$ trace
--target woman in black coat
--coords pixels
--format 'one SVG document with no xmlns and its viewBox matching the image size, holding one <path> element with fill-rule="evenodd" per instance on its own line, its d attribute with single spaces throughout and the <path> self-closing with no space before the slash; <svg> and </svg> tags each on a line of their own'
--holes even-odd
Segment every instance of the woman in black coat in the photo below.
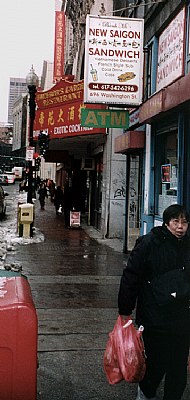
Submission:
<svg viewBox="0 0 190 400">
<path fill-rule="evenodd" d="M 64 200 L 63 189 L 62 191 L 61 186 L 57 186 L 57 188 L 54 193 L 54 204 L 56 211 L 56 215 L 59 215 L 59 211 L 58 211 L 61 206 L 63 209 L 64 204 Z"/>
<path fill-rule="evenodd" d="M 129 258 L 127 266 L 123 271 L 118 298 L 119 313 L 126 320 L 136 307 L 136 324 L 144 326 L 143 337 L 147 359 L 147 369 L 144 379 L 139 383 L 138 392 L 136 400 L 157 399 L 156 392 L 161 381 L 165 375 L 163 400 L 180 400 L 185 389 L 187 378 L 187 364 L 190 340 L 190 239 L 187 233 L 189 220 L 189 215 L 181 205 L 175 204 L 168 207 L 163 214 L 163 225 L 153 228 L 150 233 L 139 238 Z"/>
</svg>

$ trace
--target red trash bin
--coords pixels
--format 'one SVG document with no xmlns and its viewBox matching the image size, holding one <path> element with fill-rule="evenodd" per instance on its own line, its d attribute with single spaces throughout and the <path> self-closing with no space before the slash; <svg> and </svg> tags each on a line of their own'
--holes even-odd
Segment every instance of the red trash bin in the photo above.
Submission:
<svg viewBox="0 0 190 400">
<path fill-rule="evenodd" d="M 37 396 L 37 316 L 33 301 L 29 284 L 26 278 L 22 276 L 17 277 L 0 277 L 0 400 L 36 400 Z"/>
</svg>

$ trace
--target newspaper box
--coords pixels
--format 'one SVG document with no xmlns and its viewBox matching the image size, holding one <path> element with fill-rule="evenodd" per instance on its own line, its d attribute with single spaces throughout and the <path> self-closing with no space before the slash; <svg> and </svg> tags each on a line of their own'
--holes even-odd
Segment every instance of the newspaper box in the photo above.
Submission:
<svg viewBox="0 0 190 400">
<path fill-rule="evenodd" d="M 23 226 L 23 237 L 30 237 L 30 231 L 32 222 L 33 224 L 34 216 L 34 205 L 29 203 L 25 204 L 23 204 L 19 205 L 19 216 L 20 222 Z"/>
<path fill-rule="evenodd" d="M 78 211 L 70 211 L 70 227 L 80 227 L 80 212 Z"/>
</svg>

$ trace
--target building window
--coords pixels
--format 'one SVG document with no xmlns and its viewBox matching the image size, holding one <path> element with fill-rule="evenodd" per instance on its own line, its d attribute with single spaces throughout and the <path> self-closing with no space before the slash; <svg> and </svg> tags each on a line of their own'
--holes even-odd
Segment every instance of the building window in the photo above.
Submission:
<svg viewBox="0 0 190 400">
<path fill-rule="evenodd" d="M 172 204 L 177 203 L 178 179 L 178 156 L 177 158 L 178 150 L 178 132 L 177 127 L 173 127 L 166 131 L 159 132 L 156 134 L 155 149 L 155 213 L 161 217 L 165 208 Z"/>
<path fill-rule="evenodd" d="M 156 77 L 157 69 L 158 47 L 158 42 L 157 38 L 154 37 L 152 41 L 146 46 L 145 45 L 144 54 L 144 72 L 143 93 L 143 100 L 146 101 L 156 90 Z"/>
</svg>

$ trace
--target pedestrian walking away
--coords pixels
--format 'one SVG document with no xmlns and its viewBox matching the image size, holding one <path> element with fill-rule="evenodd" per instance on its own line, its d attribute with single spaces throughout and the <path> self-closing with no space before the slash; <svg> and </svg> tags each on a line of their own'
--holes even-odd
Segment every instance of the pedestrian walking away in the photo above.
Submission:
<svg viewBox="0 0 190 400">
<path fill-rule="evenodd" d="M 50 180 L 48 188 L 49 188 L 50 198 L 51 198 L 51 202 L 54 202 L 55 196 L 55 182 L 52 180 Z"/>
<path fill-rule="evenodd" d="M 61 207 L 63 210 L 64 202 L 64 198 L 63 191 L 61 187 L 62 186 L 58 186 L 56 190 L 55 189 L 54 198 L 54 203 L 56 211 L 56 215 L 59 215 L 59 208 Z"/>
<path fill-rule="evenodd" d="M 47 198 L 48 197 L 47 192 L 46 186 L 44 182 L 42 182 L 38 191 L 40 204 L 42 210 L 44 210 L 45 204 L 45 198 Z"/>
<path fill-rule="evenodd" d="M 70 212 L 73 208 L 73 196 L 72 187 L 70 187 L 68 180 L 65 184 L 64 189 L 64 211 L 65 227 L 68 228 L 70 227 Z"/>
<path fill-rule="evenodd" d="M 119 313 L 125 321 L 130 317 L 134 309 L 136 324 L 144 326 L 143 338 L 146 356 L 146 372 L 144 378 L 139 384 L 136 400 L 159 399 L 158 390 L 161 382 L 163 382 L 163 400 L 180 400 L 187 384 L 187 369 L 190 339 L 190 239 L 188 233 L 189 215 L 182 205 L 174 204 L 166 208 L 163 213 L 163 224 L 154 228 L 147 234 L 138 238 L 129 258 L 121 278 L 118 296 L 118 303 Z"/>
</svg>

